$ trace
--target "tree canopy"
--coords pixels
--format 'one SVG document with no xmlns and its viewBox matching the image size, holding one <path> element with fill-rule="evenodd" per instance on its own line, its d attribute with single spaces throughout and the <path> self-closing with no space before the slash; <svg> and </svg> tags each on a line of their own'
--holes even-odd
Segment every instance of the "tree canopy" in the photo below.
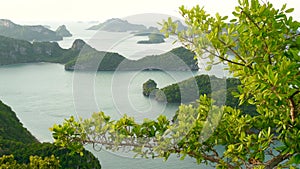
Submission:
<svg viewBox="0 0 300 169">
<path fill-rule="evenodd" d="M 180 11 L 188 27 L 186 30 L 177 31 L 177 25 L 170 19 L 161 24 L 166 35 L 174 34 L 178 35 L 178 39 L 187 47 L 195 52 L 197 59 L 209 59 L 208 68 L 218 63 L 224 63 L 228 65 L 228 69 L 232 76 L 240 79 L 239 91 L 235 93 L 241 103 L 246 102 L 256 106 L 256 115 L 242 114 L 238 109 L 227 106 L 221 106 L 215 105 L 213 100 L 204 95 L 200 97 L 197 106 L 187 105 L 180 105 L 176 121 L 172 122 L 162 115 L 155 120 L 146 120 L 142 123 L 135 122 L 133 118 L 126 116 L 118 120 L 112 120 L 102 112 L 96 113 L 89 119 L 76 121 L 72 118 L 66 121 L 61 125 L 55 125 L 52 129 L 54 138 L 57 144 L 70 147 L 74 151 L 80 152 L 85 143 L 100 144 L 109 149 L 117 150 L 125 146 L 142 156 L 151 157 L 163 157 L 167 159 L 172 153 L 179 154 L 183 159 L 186 155 L 195 158 L 199 163 L 208 162 L 219 168 L 299 168 L 300 160 L 300 118 L 299 114 L 300 58 L 300 36 L 298 32 L 300 23 L 287 16 L 294 9 L 286 9 L 287 5 L 283 5 L 281 9 L 275 9 L 271 3 L 254 0 L 239 0 L 239 4 L 233 12 L 234 18 L 229 20 L 227 16 L 223 17 L 218 14 L 211 16 L 199 5 L 187 10 L 184 6 L 180 7 Z M 225 151 L 217 150 L 220 145 Z"/>
</svg>

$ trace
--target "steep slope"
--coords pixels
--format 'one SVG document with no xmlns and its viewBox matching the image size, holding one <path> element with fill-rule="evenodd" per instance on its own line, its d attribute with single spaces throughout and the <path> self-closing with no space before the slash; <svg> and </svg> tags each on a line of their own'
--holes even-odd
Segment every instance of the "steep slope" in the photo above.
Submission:
<svg viewBox="0 0 300 169">
<path fill-rule="evenodd" d="M 0 103 L 0 139 L 10 140 L 18 142 L 27 143 L 36 143 L 38 142 L 36 138 L 25 128 L 23 126 L 20 122 L 16 115 L 9 106 L 5 105 L 1 100 Z"/>
</svg>

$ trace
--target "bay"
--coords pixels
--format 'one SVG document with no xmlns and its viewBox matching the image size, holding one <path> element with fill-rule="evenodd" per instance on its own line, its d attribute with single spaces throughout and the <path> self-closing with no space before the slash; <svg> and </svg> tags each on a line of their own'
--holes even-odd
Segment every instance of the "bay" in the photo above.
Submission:
<svg viewBox="0 0 300 169">
<path fill-rule="evenodd" d="M 31 64 L 23 64 L 3 66 L 0 67 L 0 99 L 5 103 L 12 107 L 20 120 L 24 125 L 36 138 L 42 142 L 52 142 L 53 140 L 49 129 L 54 124 L 62 123 L 64 119 L 73 116 L 78 119 L 80 117 L 86 118 L 90 117 L 93 112 L 103 111 L 114 119 L 118 119 L 125 114 L 134 117 L 137 121 L 141 121 L 145 118 L 153 119 L 161 114 L 165 115 L 170 119 L 178 108 L 178 104 L 170 104 L 160 103 L 152 99 L 147 98 L 142 95 L 142 84 L 149 79 L 154 79 L 157 83 L 159 88 L 178 82 L 198 74 L 209 74 L 224 78 L 224 71 L 219 67 L 214 68 L 210 73 L 203 70 L 205 64 L 199 63 L 201 68 L 199 72 L 137 71 L 130 71 L 120 72 L 116 71 L 100 72 L 69 72 L 64 70 L 64 66 L 59 64 L 43 63 L 33 63 Z M 64 48 L 70 48 L 75 39 L 82 39 L 97 50 L 117 52 L 130 59 L 138 59 L 145 56 L 164 53 L 180 45 L 178 44 L 172 44 L 174 38 L 167 39 L 166 43 L 158 44 L 137 44 L 136 42 L 140 40 L 145 40 L 144 37 L 137 37 L 130 33 L 126 32 L 118 32 L 118 33 L 98 31 L 88 31 L 89 24 L 76 22 L 78 23 L 66 23 L 67 27 L 72 32 L 73 36 L 57 43 Z M 196 164 L 194 159 L 188 158 L 184 160 L 179 160 L 176 156 L 172 156 L 165 162 L 161 159 L 133 159 L 131 153 L 117 152 L 112 152 L 104 150 L 98 152 L 88 145 L 87 147 L 100 161 L 103 169 L 138 169 L 142 168 L 149 169 L 153 168 L 160 169 L 209 168 L 209 166 Z M 62 23 L 45 23 L 45 25 L 50 25 L 54 28 Z"/>
</svg>

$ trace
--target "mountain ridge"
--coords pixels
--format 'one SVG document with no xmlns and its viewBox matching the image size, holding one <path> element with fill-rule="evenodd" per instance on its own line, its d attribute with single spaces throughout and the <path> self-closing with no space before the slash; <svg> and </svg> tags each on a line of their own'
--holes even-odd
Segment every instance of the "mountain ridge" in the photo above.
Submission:
<svg viewBox="0 0 300 169">
<path fill-rule="evenodd" d="M 30 41 L 59 41 L 63 39 L 63 37 L 58 35 L 57 34 L 56 32 L 49 29 L 41 25 L 20 25 L 13 22 L 7 19 L 0 19 L 0 35 L 12 38 Z"/>
</svg>

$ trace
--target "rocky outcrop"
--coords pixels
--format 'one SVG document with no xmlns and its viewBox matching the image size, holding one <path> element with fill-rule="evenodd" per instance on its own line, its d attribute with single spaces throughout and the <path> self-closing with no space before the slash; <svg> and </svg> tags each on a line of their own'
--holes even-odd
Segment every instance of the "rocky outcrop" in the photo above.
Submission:
<svg viewBox="0 0 300 169">
<path fill-rule="evenodd" d="M 69 30 L 68 31 L 65 25 L 62 25 L 58 27 L 56 31 L 55 31 L 58 36 L 67 37 L 71 37 L 72 35 Z"/>
</svg>

